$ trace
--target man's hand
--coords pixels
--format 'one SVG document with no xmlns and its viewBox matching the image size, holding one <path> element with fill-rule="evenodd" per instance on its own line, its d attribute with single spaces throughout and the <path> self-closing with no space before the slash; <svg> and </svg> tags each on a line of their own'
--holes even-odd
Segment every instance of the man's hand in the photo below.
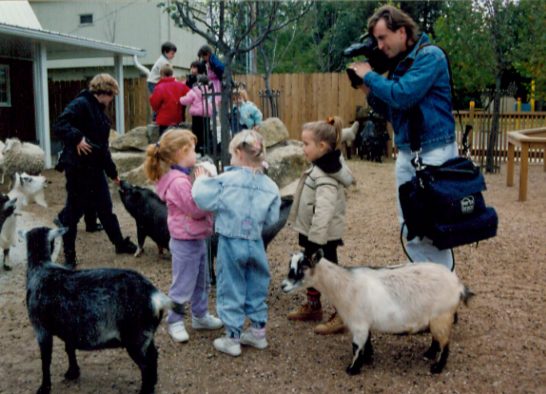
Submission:
<svg viewBox="0 0 546 394">
<path fill-rule="evenodd" d="M 357 75 L 363 79 L 368 72 L 373 71 L 369 63 L 367 62 L 359 62 L 355 63 L 351 63 L 350 68 L 354 70 Z"/>
<path fill-rule="evenodd" d="M 86 155 L 91 152 L 92 148 L 86 141 L 84 137 L 78 145 L 77 146 L 77 150 L 79 156 L 80 154 L 80 157 L 82 153 Z"/>
<path fill-rule="evenodd" d="M 119 185 L 120 183 L 120 179 L 118 175 L 117 177 L 113 178 L 112 179 L 113 182 Z"/>
</svg>

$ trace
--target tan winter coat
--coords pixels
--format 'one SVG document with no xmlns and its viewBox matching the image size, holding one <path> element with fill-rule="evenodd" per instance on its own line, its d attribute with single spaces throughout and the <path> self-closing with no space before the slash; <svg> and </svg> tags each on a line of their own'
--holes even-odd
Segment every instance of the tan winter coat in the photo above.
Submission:
<svg viewBox="0 0 546 394">
<path fill-rule="evenodd" d="M 304 173 L 298 185 L 294 198 L 294 202 L 287 222 L 287 226 L 308 237 L 309 241 L 324 246 L 328 241 L 339 240 L 343 237 L 345 206 L 345 195 L 344 188 L 349 186 L 353 181 L 353 177 L 349 169 L 344 165 L 338 173 L 328 174 L 315 165 Z"/>
</svg>

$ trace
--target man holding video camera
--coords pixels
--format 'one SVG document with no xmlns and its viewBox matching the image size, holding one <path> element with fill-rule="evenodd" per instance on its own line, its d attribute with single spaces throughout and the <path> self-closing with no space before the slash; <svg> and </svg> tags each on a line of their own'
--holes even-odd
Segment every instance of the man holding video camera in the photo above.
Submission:
<svg viewBox="0 0 546 394">
<path fill-rule="evenodd" d="M 388 5 L 380 8 L 368 21 L 368 33 L 377 40 L 377 48 L 387 56 L 389 73 L 386 79 L 372 69 L 373 60 L 351 64 L 348 72 L 355 73 L 364 82 L 355 84 L 366 93 L 369 105 L 392 124 L 395 136 L 394 141 L 399 151 L 395 169 L 397 188 L 410 180 L 416 173 L 411 161 L 416 155 L 410 147 L 410 127 L 419 135 L 420 147 L 419 156 L 427 165 L 440 165 L 450 159 L 458 156 L 454 118 L 452 114 L 452 107 L 449 64 L 444 52 L 437 46 L 422 46 L 431 42 L 425 33 L 419 34 L 418 27 L 414 21 L 401 10 Z M 416 237 L 406 243 L 407 254 L 416 262 L 436 262 L 453 270 L 453 258 L 450 250 L 440 250 L 433 245 L 430 239 Z M 399 214 L 401 227 L 405 221 L 399 203 Z"/>
</svg>

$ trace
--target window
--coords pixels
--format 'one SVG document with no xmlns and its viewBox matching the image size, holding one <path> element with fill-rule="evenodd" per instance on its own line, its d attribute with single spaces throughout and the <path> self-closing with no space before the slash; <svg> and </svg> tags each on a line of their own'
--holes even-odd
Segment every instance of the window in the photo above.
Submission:
<svg viewBox="0 0 546 394">
<path fill-rule="evenodd" d="M 80 25 L 91 24 L 93 24 L 93 14 L 84 14 L 80 15 Z"/>
<path fill-rule="evenodd" d="M 10 81 L 9 74 L 9 65 L 0 65 L 0 107 L 11 107 Z"/>
</svg>

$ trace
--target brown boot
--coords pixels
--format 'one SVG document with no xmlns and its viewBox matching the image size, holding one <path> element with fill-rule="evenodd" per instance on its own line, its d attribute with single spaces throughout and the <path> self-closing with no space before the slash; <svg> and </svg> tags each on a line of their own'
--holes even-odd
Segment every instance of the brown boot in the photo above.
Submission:
<svg viewBox="0 0 546 394">
<path fill-rule="evenodd" d="M 333 313 L 330 317 L 326 323 L 318 325 L 315 329 L 316 334 L 332 334 L 343 333 L 348 331 L 348 327 L 344 323 L 342 319 L 338 313 Z"/>
<path fill-rule="evenodd" d="M 295 310 L 291 312 L 287 316 L 289 320 L 306 321 L 315 321 L 322 320 L 323 316 L 323 311 L 320 302 L 317 307 L 312 307 L 309 303 L 305 303 Z"/>
</svg>

